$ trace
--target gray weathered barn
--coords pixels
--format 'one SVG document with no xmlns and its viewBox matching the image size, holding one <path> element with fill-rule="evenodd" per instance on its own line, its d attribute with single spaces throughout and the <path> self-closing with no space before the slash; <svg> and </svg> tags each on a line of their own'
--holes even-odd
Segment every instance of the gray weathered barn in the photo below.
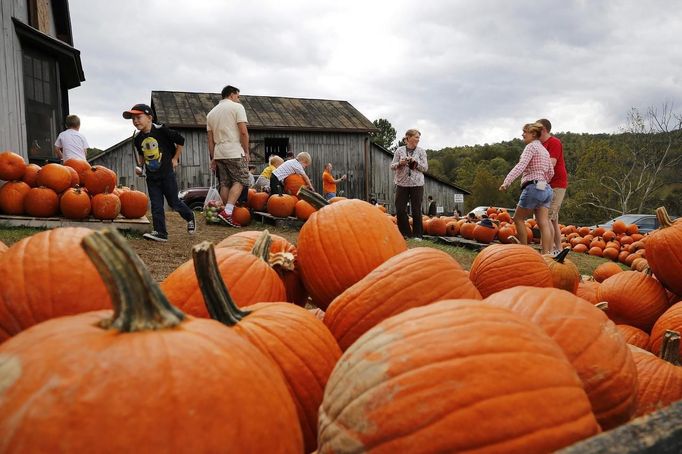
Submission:
<svg viewBox="0 0 682 454">
<path fill-rule="evenodd" d="M 53 145 L 59 132 L 63 129 L 63 119 L 69 113 L 68 90 L 78 86 L 85 80 L 79 52 L 73 45 L 68 0 L 1 0 L 0 5 L 0 25 L 2 32 L 0 43 L 0 122 L 0 147 L 14 151 L 28 160 L 41 163 L 49 159 L 55 159 Z"/>
<path fill-rule="evenodd" d="M 311 154 L 314 163 L 306 170 L 315 188 L 321 191 L 323 166 L 330 161 L 336 174 L 348 174 L 348 180 L 338 184 L 338 191 L 348 197 L 368 200 L 373 197 L 387 202 L 390 210 L 393 204 L 393 173 L 388 168 L 393 156 L 391 152 L 370 142 L 369 133 L 376 130 L 373 124 L 347 101 L 241 95 L 241 101 L 247 113 L 251 148 L 251 159 L 260 173 L 270 155 L 278 154 L 285 158 L 287 151 L 295 153 L 305 151 Z M 206 115 L 220 100 L 220 94 L 158 91 L 152 91 L 151 103 L 156 121 L 179 131 L 186 139 L 178 173 L 178 187 L 207 186 L 210 180 L 209 159 L 206 128 Z M 118 173 L 121 184 L 144 188 L 144 179 L 134 175 L 134 159 L 132 145 L 133 127 L 131 123 L 131 136 L 91 159 L 91 163 L 105 165 Z M 449 213 L 456 207 L 462 210 L 463 203 L 455 204 L 455 194 L 469 194 L 468 192 L 449 183 L 427 175 L 424 195 L 431 195 Z"/>
</svg>

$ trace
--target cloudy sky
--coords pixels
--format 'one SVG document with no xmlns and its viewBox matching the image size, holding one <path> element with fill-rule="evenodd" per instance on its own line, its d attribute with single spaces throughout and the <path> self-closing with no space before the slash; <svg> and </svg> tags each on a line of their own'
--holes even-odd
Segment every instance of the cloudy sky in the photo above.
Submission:
<svg viewBox="0 0 682 454">
<path fill-rule="evenodd" d="M 240 87 L 242 94 L 347 100 L 369 119 L 387 118 L 400 134 L 412 126 L 422 130 L 422 147 L 436 149 L 448 146 L 490 143 L 519 137 L 522 124 L 544 116 L 552 120 L 555 132 L 618 132 L 632 106 L 643 110 L 667 102 L 682 110 L 682 53 L 674 50 L 679 46 L 682 15 L 677 1 L 669 0 L 554 0 L 419 0 L 362 1 L 292 0 L 194 0 L 70 0 L 74 45 L 80 50 L 87 81 L 70 92 L 71 112 L 80 115 L 91 146 L 104 149 L 128 137 L 134 129 L 120 114 L 137 102 L 150 102 L 151 90 L 218 92 L 228 83 Z"/>
</svg>

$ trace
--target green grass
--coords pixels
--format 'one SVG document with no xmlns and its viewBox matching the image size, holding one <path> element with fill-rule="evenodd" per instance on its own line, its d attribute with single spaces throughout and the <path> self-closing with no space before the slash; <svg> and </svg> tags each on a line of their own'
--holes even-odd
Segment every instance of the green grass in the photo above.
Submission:
<svg viewBox="0 0 682 454">
<path fill-rule="evenodd" d="M 40 232 L 44 230 L 40 228 L 18 227 L 10 227 L 0 226 L 0 240 L 8 246 L 10 246 L 20 240 L 26 237 Z"/>
</svg>

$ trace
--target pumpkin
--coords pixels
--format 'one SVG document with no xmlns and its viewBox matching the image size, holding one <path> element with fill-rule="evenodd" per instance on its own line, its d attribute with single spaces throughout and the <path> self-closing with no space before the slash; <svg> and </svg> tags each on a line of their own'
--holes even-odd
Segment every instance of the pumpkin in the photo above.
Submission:
<svg viewBox="0 0 682 454">
<path fill-rule="evenodd" d="M 81 182 L 92 196 L 102 193 L 111 192 L 117 187 L 117 176 L 115 172 L 101 165 L 94 165 L 92 168 L 81 173 Z"/>
<path fill-rule="evenodd" d="M 447 220 L 444 218 L 434 218 L 430 220 L 430 224 L 429 228 L 430 230 L 430 234 L 436 236 L 445 236 L 447 232 Z"/>
<path fill-rule="evenodd" d="M 305 200 L 297 200 L 295 207 L 295 215 L 300 221 L 305 221 L 309 218 L 311 214 L 318 210 Z"/>
<path fill-rule="evenodd" d="M 620 324 L 615 326 L 623 337 L 626 343 L 630 344 L 643 349 L 646 349 L 649 343 L 649 335 L 645 332 L 638 328 L 628 325 Z"/>
<path fill-rule="evenodd" d="M 26 166 L 25 172 L 21 180 L 26 183 L 31 187 L 38 187 L 37 180 L 37 175 L 41 168 L 39 165 L 32 163 Z"/>
<path fill-rule="evenodd" d="M 611 228 L 616 235 L 621 234 L 625 234 L 627 231 L 627 225 L 621 220 L 617 220 L 612 224 Z"/>
<path fill-rule="evenodd" d="M 511 225 L 506 225 L 500 228 L 497 233 L 498 239 L 501 243 L 506 244 L 510 244 L 514 241 L 510 237 L 515 236 L 516 232 L 515 228 Z"/>
<path fill-rule="evenodd" d="M 267 203 L 267 212 L 276 217 L 285 218 L 292 215 L 294 212 L 297 199 L 287 194 L 280 195 L 280 194 L 269 196 Z"/>
<path fill-rule="evenodd" d="M 466 239 L 473 240 L 474 238 L 474 231 L 476 227 L 476 223 L 465 222 L 460 226 L 459 235 Z"/>
<path fill-rule="evenodd" d="M 142 452 L 220 452 L 228 445 L 236 451 L 301 453 L 303 445 L 295 409 L 284 380 L 274 364 L 256 348 L 233 331 L 212 320 L 189 318 L 169 304 L 144 266 L 120 235 L 114 240 L 106 236 L 114 233 L 93 232 L 83 243 L 99 270 L 113 298 L 114 311 L 97 311 L 48 321 L 16 336 L 0 346 L 0 369 L 4 372 L 0 392 L 0 439 L 6 452 L 51 452 L 57 449 L 66 452 L 123 452 L 132 449 Z M 80 297 L 88 301 L 95 297 L 85 292 Z"/>
<path fill-rule="evenodd" d="M 637 382 L 636 368 L 629 353 L 627 346 L 615 326 L 600 309 L 569 292 L 557 289 L 542 289 L 534 287 L 515 287 L 497 293 L 487 298 L 484 302 L 500 307 L 508 309 L 538 325 L 561 347 L 581 379 L 592 406 L 592 410 L 602 429 L 611 429 L 628 421 L 634 413 L 636 404 L 635 397 Z"/>
<path fill-rule="evenodd" d="M 238 306 L 242 307 L 261 302 L 275 302 L 286 301 L 286 291 L 280 278 L 268 263 L 271 239 L 264 235 L 262 241 L 255 243 L 252 252 L 246 252 L 236 249 L 224 247 L 217 249 L 215 253 L 220 271 L 226 285 L 230 288 L 232 297 Z M 171 303 L 193 316 L 205 318 L 209 316 L 198 285 L 193 260 L 188 260 L 167 276 L 161 284 L 161 288 Z"/>
<path fill-rule="evenodd" d="M 59 198 L 56 192 L 49 188 L 40 186 L 42 187 L 31 188 L 25 196 L 24 199 L 24 212 L 30 216 L 41 217 L 51 217 L 57 215 L 59 210 Z"/>
<path fill-rule="evenodd" d="M 84 174 L 91 169 L 91 165 L 85 160 L 72 158 L 65 161 L 63 165 L 74 169 L 78 173 L 81 184 L 84 184 Z"/>
<path fill-rule="evenodd" d="M 8 250 L 8 246 L 4 243 L 1 240 L 0 243 L 0 254 L 2 254 Z"/>
<path fill-rule="evenodd" d="M 285 379 L 292 398 L 295 404 L 304 440 L 305 452 L 313 452 L 317 446 L 317 428 L 318 410 L 322 400 L 323 392 L 329 376 L 340 356 L 341 352 L 333 337 L 321 321 L 305 309 L 291 304 L 260 303 L 239 309 L 235 304 L 223 282 L 216 263 L 214 248 L 210 242 L 204 242 L 193 248 L 193 258 L 199 283 L 208 311 L 213 319 L 233 328 L 240 335 L 257 347 L 279 367 Z"/>
<path fill-rule="evenodd" d="M 664 286 L 675 294 L 682 295 L 682 254 L 679 253 L 682 249 L 682 224 L 672 222 L 664 207 L 659 207 L 656 211 L 656 216 L 661 227 L 648 235 L 646 242 L 647 258 L 649 266 L 656 277 Z"/>
<path fill-rule="evenodd" d="M 58 193 L 62 192 L 71 186 L 71 179 L 72 179 L 70 171 L 63 165 L 55 163 L 50 163 L 43 166 L 38 173 L 37 178 L 37 185 L 46 187 L 51 189 Z"/>
<path fill-rule="evenodd" d="M 452 237 L 456 236 L 459 232 L 459 224 L 455 221 L 450 221 L 446 223 L 446 236 Z"/>
<path fill-rule="evenodd" d="M 149 197 L 143 192 L 135 190 L 129 190 L 127 191 L 122 191 L 119 197 L 121 205 L 121 213 L 125 218 L 132 219 L 137 219 L 146 215 L 149 203 Z"/>
<path fill-rule="evenodd" d="M 482 220 L 475 225 L 473 232 L 473 236 L 475 241 L 482 243 L 488 244 L 492 242 L 495 238 L 498 231 L 498 227 L 489 220 Z"/>
<path fill-rule="evenodd" d="M 516 244 L 493 244 L 483 249 L 475 258 L 470 269 L 470 278 L 484 298 L 498 291 L 520 285 L 543 287 L 553 287 L 553 275 L 541 255 L 528 246 Z"/>
<path fill-rule="evenodd" d="M 602 254 L 603 257 L 610 260 L 617 260 L 618 258 L 619 253 L 619 249 L 618 249 L 614 247 L 607 247 L 603 249 Z"/>
<path fill-rule="evenodd" d="M 291 195 L 296 195 L 301 187 L 306 184 L 304 179 L 302 175 L 297 174 L 293 174 L 286 177 L 283 183 L 284 188 L 284 192 Z"/>
<path fill-rule="evenodd" d="M 320 453 L 341 452 L 469 452 L 491 450 L 498 452 L 551 452 L 600 432 L 580 380 L 558 345 L 533 323 L 507 310 L 473 300 L 446 300 L 409 310 L 383 321 L 362 336 L 342 356 L 328 381 L 320 411 L 318 435 Z M 523 409 L 523 418 L 510 417 Z"/>
<path fill-rule="evenodd" d="M 334 298 L 364 277 L 381 263 L 407 249 L 407 244 L 399 231 L 385 215 L 369 203 L 354 198 L 327 205 L 305 188 L 301 188 L 300 195 L 305 200 L 319 208 L 304 224 L 300 231 L 297 242 L 298 260 L 304 283 L 316 306 L 324 310 Z"/>
<path fill-rule="evenodd" d="M 379 266 L 334 299 L 327 309 L 324 321 L 338 342 L 342 350 L 348 349 L 360 336 L 383 320 L 412 308 L 421 306 L 445 299 L 481 299 L 480 293 L 469 279 L 467 273 L 452 256 L 442 251 L 431 248 L 413 248 L 392 257 Z"/>
<path fill-rule="evenodd" d="M 66 166 L 62 166 L 70 173 L 71 179 L 69 188 L 70 187 L 75 187 L 79 185 L 80 181 L 79 175 L 78 174 L 76 170 L 71 167 Z"/>
<path fill-rule="evenodd" d="M 92 214 L 96 219 L 105 220 L 112 220 L 117 218 L 121 210 L 121 202 L 119 197 L 112 193 L 98 193 L 92 197 Z"/>
<path fill-rule="evenodd" d="M 624 271 L 619 265 L 613 262 L 605 262 L 598 265 L 593 271 L 592 277 L 593 277 L 595 281 L 600 283 L 613 275 Z"/>
<path fill-rule="evenodd" d="M 270 197 L 269 193 L 265 192 L 257 192 L 254 190 L 249 190 L 249 193 L 247 201 L 248 205 L 255 211 L 261 212 L 265 211 L 269 197 Z"/>
<path fill-rule="evenodd" d="M 90 214 L 92 208 L 91 203 L 90 196 L 78 187 L 74 188 L 70 188 L 63 193 L 60 199 L 60 211 L 65 218 L 78 220 L 87 218 Z"/>
<path fill-rule="evenodd" d="M 637 397 L 638 403 L 636 416 L 648 414 L 682 399 L 682 367 L 680 367 L 680 336 L 678 332 L 669 331 L 665 333 L 661 357 L 658 357 L 650 352 L 631 346 L 632 355 L 637 367 L 639 382 Z"/>
<path fill-rule="evenodd" d="M 628 324 L 649 332 L 657 319 L 667 308 L 667 296 L 664 289 L 659 282 L 646 273 L 631 271 L 623 271 L 608 278 L 601 283 L 598 292 L 598 298 L 600 302 L 604 301 L 608 303 L 609 309 L 607 314 L 616 324 Z"/>
<path fill-rule="evenodd" d="M 656 355 L 660 354 L 665 332 L 669 330 L 682 332 L 682 302 L 678 302 L 669 307 L 656 321 L 652 329 L 647 349 Z M 682 350 L 680 350 L 680 354 L 682 355 Z"/>
<path fill-rule="evenodd" d="M 23 157 L 9 150 L 6 150 L 0 153 L 0 180 L 10 181 L 23 179 L 22 178 L 26 170 L 26 164 Z"/>
<path fill-rule="evenodd" d="M 110 308 L 111 302 L 103 282 L 93 265 L 79 245 L 81 241 L 91 230 L 84 228 L 67 227 L 44 231 L 23 239 L 16 243 L 0 257 L 0 311 L 0 342 L 35 324 L 52 318 L 84 312 Z"/>
<path fill-rule="evenodd" d="M 248 226 L 251 222 L 251 214 L 248 208 L 243 206 L 235 206 L 233 210 L 232 217 L 237 223 L 243 227 Z"/>
<path fill-rule="evenodd" d="M 308 298 L 308 294 L 302 283 L 300 269 L 296 266 L 297 248 L 284 238 L 278 235 L 270 234 L 267 229 L 262 232 L 256 231 L 243 231 L 230 235 L 215 246 L 219 248 L 227 247 L 249 252 L 253 250 L 254 246 L 261 236 L 268 235 L 270 243 L 268 262 L 280 277 L 285 288 L 286 294 L 286 300 L 300 306 L 305 306 Z"/>
<path fill-rule="evenodd" d="M 581 280 L 576 291 L 576 295 L 586 300 L 595 305 L 599 303 L 597 294 L 600 283 L 593 280 Z"/>
<path fill-rule="evenodd" d="M 11 215 L 20 215 L 24 213 L 24 200 L 31 188 L 28 184 L 22 181 L 9 181 L 0 187 L 0 213 Z"/>
<path fill-rule="evenodd" d="M 550 255 L 543 255 L 543 258 L 548 266 L 552 275 L 554 286 L 556 288 L 566 290 L 574 294 L 577 292 L 578 286 L 581 280 L 581 276 L 579 271 L 573 262 L 566 258 L 570 250 L 571 249 L 565 248 L 555 258 Z"/>
</svg>

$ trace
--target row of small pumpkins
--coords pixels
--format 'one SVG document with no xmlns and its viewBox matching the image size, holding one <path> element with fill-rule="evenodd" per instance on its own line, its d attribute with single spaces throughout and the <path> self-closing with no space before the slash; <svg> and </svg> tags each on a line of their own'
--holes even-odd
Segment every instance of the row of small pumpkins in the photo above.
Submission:
<svg viewBox="0 0 682 454">
<path fill-rule="evenodd" d="M 682 263 L 675 255 L 682 247 L 682 226 L 675 225 L 652 234 L 647 242 L 652 275 L 627 270 L 604 279 L 593 302 L 576 295 L 581 283 L 565 257 L 558 261 L 519 244 L 494 244 L 479 252 L 468 273 L 448 253 L 432 248 L 409 248 L 389 218 L 366 202 L 351 199 L 329 204 L 303 189 L 300 196 L 317 209 L 302 226 L 296 246 L 266 232 L 240 231 L 214 246 L 204 243 L 193 249 L 193 258 L 174 271 L 157 287 L 127 243 L 115 233 L 68 228 L 43 232 L 20 241 L 0 255 L 0 281 L 11 283 L 0 289 L 0 368 L 6 374 L 0 393 L 0 449 L 27 451 L 49 450 L 57 432 L 61 449 L 116 449 L 217 451 L 228 444 L 234 451 L 337 452 L 381 450 L 396 452 L 456 451 L 488 449 L 504 452 L 555 451 L 682 398 L 682 369 L 650 353 L 628 346 L 615 323 L 652 328 L 682 308 Z M 669 317 L 662 339 L 666 359 L 678 356 L 682 317 Z M 58 261 L 60 266 L 40 267 L 45 277 L 26 286 L 39 248 L 42 262 Z M 307 294 L 318 309 L 315 314 L 289 302 L 297 302 L 294 289 Z M 655 318 L 641 319 L 641 312 L 658 313 Z M 671 295 L 662 306 L 659 295 Z M 607 310 L 594 304 L 607 301 Z"/>
<path fill-rule="evenodd" d="M 149 200 L 147 195 L 140 191 L 131 190 L 127 187 L 117 188 L 117 176 L 115 172 L 101 165 L 91 166 L 86 160 L 70 159 L 63 164 L 51 163 L 41 166 L 34 164 L 26 164 L 21 156 L 10 151 L 0 152 L 0 180 L 7 181 L 0 188 L 0 213 L 10 215 L 27 215 L 37 217 L 51 217 L 60 215 L 68 219 L 81 220 L 90 216 L 102 220 L 113 220 L 121 214 L 126 218 L 136 219 L 146 215 Z"/>
</svg>

